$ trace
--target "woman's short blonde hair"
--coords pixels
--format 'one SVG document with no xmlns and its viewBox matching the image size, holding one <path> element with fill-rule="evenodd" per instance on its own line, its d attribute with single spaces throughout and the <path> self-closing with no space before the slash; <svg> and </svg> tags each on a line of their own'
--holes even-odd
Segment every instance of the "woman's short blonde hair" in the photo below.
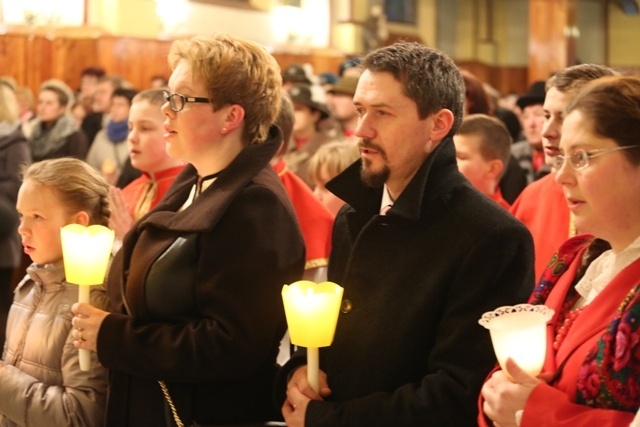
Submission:
<svg viewBox="0 0 640 427">
<path fill-rule="evenodd" d="M 275 59 L 259 44 L 228 34 L 218 34 L 211 36 L 198 36 L 188 39 L 175 41 L 172 45 L 168 59 L 171 68 L 175 69 L 179 61 L 184 60 L 188 61 L 196 77 L 202 79 L 208 91 L 208 96 L 213 102 L 214 112 L 225 106 L 236 104 L 243 107 L 245 114 L 242 139 L 247 144 L 266 141 L 269 127 L 275 120 L 279 110 L 282 84 L 280 69 Z"/>
</svg>

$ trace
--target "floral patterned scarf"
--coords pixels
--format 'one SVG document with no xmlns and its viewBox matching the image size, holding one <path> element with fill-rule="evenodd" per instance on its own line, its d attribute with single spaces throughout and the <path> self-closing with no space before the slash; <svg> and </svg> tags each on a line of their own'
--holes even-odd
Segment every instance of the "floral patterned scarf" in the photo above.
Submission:
<svg viewBox="0 0 640 427">
<path fill-rule="evenodd" d="M 579 371 L 576 392 L 576 402 L 591 407 L 636 412 L 640 406 L 640 273 L 636 284 L 621 303 L 605 331 L 587 355 Z M 530 304 L 544 304 L 555 284 L 578 254 L 585 254 L 582 250 L 593 241 L 593 236 L 581 235 L 568 240 L 552 258 L 529 300 Z M 577 294 L 573 286 L 566 298 L 574 298 Z"/>
</svg>

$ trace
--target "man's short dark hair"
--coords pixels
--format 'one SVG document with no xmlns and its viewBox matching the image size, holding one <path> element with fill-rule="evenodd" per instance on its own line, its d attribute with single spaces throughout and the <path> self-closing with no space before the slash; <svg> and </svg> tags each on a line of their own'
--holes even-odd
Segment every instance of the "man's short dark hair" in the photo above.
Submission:
<svg viewBox="0 0 640 427">
<path fill-rule="evenodd" d="M 424 119 L 442 109 L 448 109 L 453 113 L 455 121 L 447 137 L 455 134 L 463 118 L 465 97 L 465 87 L 463 79 L 458 68 L 451 58 L 442 52 L 418 43 L 402 42 L 378 49 L 370 53 L 363 59 L 362 68 L 375 73 L 382 72 L 388 72 L 403 85 L 405 95 L 416 103 L 420 119 Z"/>
<path fill-rule="evenodd" d="M 137 91 L 130 89 L 120 87 L 120 88 L 115 89 L 112 95 L 112 98 L 117 97 L 119 97 L 124 98 L 128 100 L 129 105 L 131 105 L 133 99 L 137 93 Z"/>
</svg>

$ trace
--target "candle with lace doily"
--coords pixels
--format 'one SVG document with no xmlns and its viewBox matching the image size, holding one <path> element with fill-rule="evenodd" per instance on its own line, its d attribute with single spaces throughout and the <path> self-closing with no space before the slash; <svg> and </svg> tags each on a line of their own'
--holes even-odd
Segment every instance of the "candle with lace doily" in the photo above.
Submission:
<svg viewBox="0 0 640 427">
<path fill-rule="evenodd" d="M 508 358 L 513 359 L 517 365 L 532 376 L 538 375 L 541 371 L 544 362 L 546 351 L 546 325 L 553 315 L 554 311 L 543 305 L 520 304 L 513 306 L 504 306 L 483 314 L 479 322 L 482 326 L 489 329 L 494 350 L 499 363 L 505 373 L 509 375 L 505 365 Z"/>
</svg>

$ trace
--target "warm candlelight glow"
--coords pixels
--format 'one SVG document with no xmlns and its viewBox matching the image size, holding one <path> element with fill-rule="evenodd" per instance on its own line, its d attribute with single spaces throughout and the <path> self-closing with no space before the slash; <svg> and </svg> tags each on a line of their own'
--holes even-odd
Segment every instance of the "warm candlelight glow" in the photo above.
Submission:
<svg viewBox="0 0 640 427">
<path fill-rule="evenodd" d="M 499 363 L 503 370 L 508 373 L 505 367 L 506 360 L 510 357 L 525 371 L 534 377 L 540 373 L 544 362 L 546 351 L 546 325 L 553 315 L 554 311 L 546 306 L 540 305 L 519 304 L 521 305 L 501 307 L 491 312 L 485 313 L 479 321 L 482 326 L 489 329 L 494 350 Z"/>
<path fill-rule="evenodd" d="M 335 331 L 343 292 L 343 288 L 333 282 L 324 282 L 319 284 L 309 281 L 299 281 L 283 287 L 282 294 L 291 342 L 296 345 L 307 347 L 325 347 L 331 345 Z"/>
<path fill-rule="evenodd" d="M 61 228 L 61 235 L 65 273 L 68 282 L 80 285 L 97 285 L 103 283 L 108 265 L 114 238 L 114 231 L 104 226 L 94 225 L 87 227 L 77 224 L 71 224 Z"/>
<path fill-rule="evenodd" d="M 114 238 L 114 231 L 101 225 L 94 225 L 87 227 L 77 224 L 70 224 L 61 228 L 61 239 L 66 280 L 67 282 L 79 285 L 79 302 L 90 304 L 90 285 L 102 285 L 108 267 Z M 81 370 L 88 371 L 90 367 L 90 352 L 86 349 L 79 349 L 79 362 Z"/>
<path fill-rule="evenodd" d="M 343 288 L 333 282 L 325 282 L 318 284 L 314 282 L 302 280 L 292 284 L 283 286 L 282 295 L 289 331 L 290 339 L 293 344 L 307 348 L 307 379 L 314 391 L 319 392 L 319 347 L 325 347 L 331 345 L 335 332 L 343 292 Z"/>
</svg>

